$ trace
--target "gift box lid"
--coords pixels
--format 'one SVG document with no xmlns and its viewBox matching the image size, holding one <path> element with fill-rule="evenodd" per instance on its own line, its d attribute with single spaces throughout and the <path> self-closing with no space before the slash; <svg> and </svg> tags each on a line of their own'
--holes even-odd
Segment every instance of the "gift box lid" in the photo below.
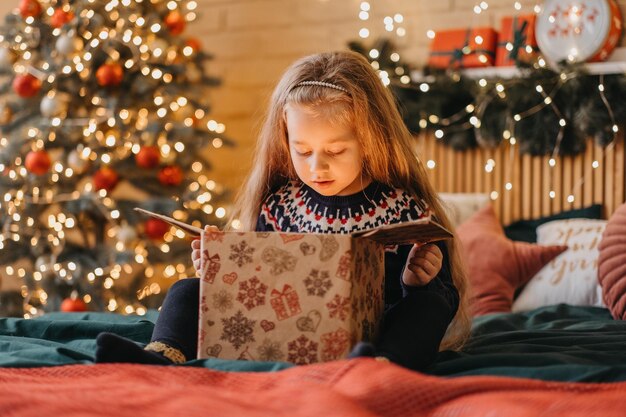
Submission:
<svg viewBox="0 0 626 417">
<path fill-rule="evenodd" d="M 363 231 L 351 233 L 350 236 L 354 238 L 367 238 L 386 245 L 394 245 L 416 243 L 421 244 L 448 239 L 453 237 L 452 233 L 433 219 L 432 217 L 426 217 L 421 219 L 412 221 L 386 225 Z M 162 220 L 172 225 L 181 229 L 192 236 L 200 236 L 203 230 L 199 228 L 174 219 L 170 217 L 139 208 L 134 208 L 139 212 Z"/>
</svg>

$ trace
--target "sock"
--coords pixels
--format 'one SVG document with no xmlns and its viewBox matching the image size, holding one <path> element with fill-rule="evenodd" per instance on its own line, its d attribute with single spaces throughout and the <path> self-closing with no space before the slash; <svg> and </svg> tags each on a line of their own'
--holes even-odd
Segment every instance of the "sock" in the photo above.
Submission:
<svg viewBox="0 0 626 417">
<path fill-rule="evenodd" d="M 145 350 L 140 346 L 131 340 L 112 333 L 103 332 L 98 335 L 96 340 L 97 346 L 95 356 L 95 363 L 135 363 L 144 364 L 171 365 L 173 362 L 159 353 L 151 351 Z"/>
</svg>

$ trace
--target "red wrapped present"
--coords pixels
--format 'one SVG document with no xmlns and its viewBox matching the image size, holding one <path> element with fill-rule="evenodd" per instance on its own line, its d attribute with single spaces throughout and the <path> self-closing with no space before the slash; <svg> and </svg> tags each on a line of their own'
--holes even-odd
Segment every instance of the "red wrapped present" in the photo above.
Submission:
<svg viewBox="0 0 626 417">
<path fill-rule="evenodd" d="M 432 42 L 428 65 L 434 68 L 462 68 L 483 67 L 492 66 L 494 62 L 495 56 L 497 37 L 496 31 L 491 28 L 476 28 L 474 29 L 466 29 L 444 30 L 437 32 Z"/>
<path fill-rule="evenodd" d="M 513 66 L 520 62 L 528 62 L 534 59 L 539 50 L 535 35 L 535 14 L 504 17 L 501 21 L 501 30 L 497 46 L 496 59 L 496 66 Z"/>
</svg>

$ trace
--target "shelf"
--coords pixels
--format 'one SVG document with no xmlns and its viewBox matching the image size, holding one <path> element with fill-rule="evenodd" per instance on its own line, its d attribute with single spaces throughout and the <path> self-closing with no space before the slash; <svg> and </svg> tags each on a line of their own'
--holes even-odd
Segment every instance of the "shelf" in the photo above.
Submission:
<svg viewBox="0 0 626 417">
<path fill-rule="evenodd" d="M 610 61 L 587 63 L 582 67 L 590 74 L 596 75 L 601 74 L 615 74 L 626 73 L 626 47 L 615 48 L 615 51 L 611 54 Z M 495 78 L 504 79 L 510 79 L 522 76 L 523 72 L 517 67 L 512 66 L 510 67 L 495 67 L 469 68 L 461 70 L 461 74 L 473 79 L 482 79 L 480 78 L 491 79 Z M 422 71 L 414 71 L 410 73 L 412 81 L 417 83 L 426 81 Z"/>
<path fill-rule="evenodd" d="M 461 70 L 465 76 L 476 79 L 483 78 L 496 78 L 509 79 L 521 76 L 522 75 L 522 71 L 516 67 L 487 67 L 483 68 L 474 68 Z M 599 74 L 611 74 L 626 73 L 626 61 L 611 61 L 607 62 L 588 63 L 583 65 L 583 68 L 590 74 L 596 75 Z"/>
</svg>

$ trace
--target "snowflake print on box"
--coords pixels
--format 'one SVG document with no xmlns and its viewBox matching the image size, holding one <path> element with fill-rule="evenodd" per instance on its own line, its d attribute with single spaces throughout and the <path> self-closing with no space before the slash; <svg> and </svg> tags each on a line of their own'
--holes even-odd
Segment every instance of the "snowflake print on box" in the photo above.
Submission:
<svg viewBox="0 0 626 417">
<path fill-rule="evenodd" d="M 313 269 L 304 281 L 307 289 L 307 294 L 314 296 L 323 297 L 332 286 L 332 283 L 330 279 L 330 275 L 328 271 Z"/>
<path fill-rule="evenodd" d="M 277 275 L 287 271 L 292 271 L 295 269 L 297 262 L 297 257 L 293 256 L 288 251 L 273 247 L 265 249 L 262 254 L 262 258 L 263 262 L 269 264 L 271 267 L 270 273 Z"/>
<path fill-rule="evenodd" d="M 350 312 L 350 300 L 346 297 L 342 297 L 339 295 L 335 295 L 331 301 L 326 304 L 329 313 L 329 317 L 333 318 L 336 317 L 343 321 L 346 320 Z"/>
<path fill-rule="evenodd" d="M 240 302 L 249 310 L 257 306 L 265 304 L 265 296 L 268 288 L 265 284 L 261 283 L 256 276 L 239 284 L 239 292 L 236 300 Z"/>
<path fill-rule="evenodd" d="M 233 296 L 225 290 L 220 290 L 220 291 L 212 295 L 213 299 L 213 306 L 218 310 L 223 313 L 232 308 L 233 306 Z"/>
<path fill-rule="evenodd" d="M 322 361 L 328 361 L 340 359 L 346 352 L 350 345 L 350 335 L 345 329 L 339 329 L 335 331 L 321 335 L 321 341 L 322 345 L 321 350 L 321 357 Z"/>
<path fill-rule="evenodd" d="M 264 361 L 281 361 L 284 359 L 285 355 L 282 350 L 279 342 L 273 341 L 266 338 L 261 345 L 257 348 L 258 355 L 258 359 Z"/>
<path fill-rule="evenodd" d="M 246 241 L 241 241 L 239 244 L 231 245 L 231 253 L 228 259 L 234 261 L 237 266 L 241 268 L 244 265 L 253 261 L 252 256 L 254 252 L 254 248 L 250 247 Z"/>
<path fill-rule="evenodd" d="M 255 321 L 247 319 L 239 310 L 235 315 L 226 319 L 222 319 L 223 327 L 223 331 L 220 340 L 226 341 L 232 344 L 235 349 L 238 349 L 246 343 L 255 341 L 253 334 L 254 334 L 254 327 Z"/>
<path fill-rule="evenodd" d="M 288 361 L 298 365 L 304 365 L 318 362 L 317 353 L 318 347 L 318 343 L 310 340 L 305 336 L 303 335 L 298 338 L 288 343 Z"/>
</svg>

